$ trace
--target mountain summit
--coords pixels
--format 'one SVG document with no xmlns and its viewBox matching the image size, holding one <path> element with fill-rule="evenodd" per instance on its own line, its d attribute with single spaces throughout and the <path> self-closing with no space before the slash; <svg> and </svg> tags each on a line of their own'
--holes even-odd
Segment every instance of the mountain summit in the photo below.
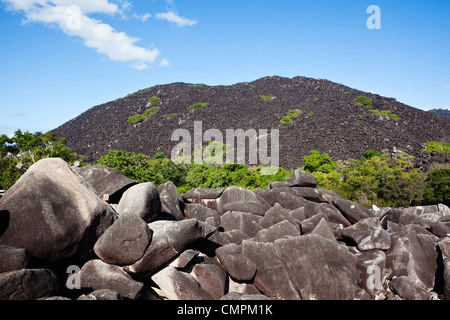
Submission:
<svg viewBox="0 0 450 320">
<path fill-rule="evenodd" d="M 291 171 L 302 164 L 301 157 L 309 154 L 310 149 L 328 153 L 334 159 L 360 158 L 367 150 L 374 149 L 384 152 L 393 152 L 401 150 L 420 157 L 426 141 L 450 142 L 450 121 L 399 102 L 395 99 L 356 90 L 343 85 L 325 80 L 302 77 L 288 78 L 274 76 L 228 86 L 210 86 L 199 84 L 175 83 L 151 87 L 110 102 L 92 108 L 54 130 L 56 136 L 67 138 L 69 147 L 78 153 L 86 156 L 86 161 L 94 162 L 114 148 L 153 156 L 158 151 L 169 155 L 178 142 L 171 141 L 172 133 L 177 129 L 185 129 L 194 134 L 194 121 L 202 121 L 203 132 L 209 129 L 218 129 L 225 135 L 226 129 L 256 129 L 279 129 L 280 155 L 280 166 Z"/>
</svg>

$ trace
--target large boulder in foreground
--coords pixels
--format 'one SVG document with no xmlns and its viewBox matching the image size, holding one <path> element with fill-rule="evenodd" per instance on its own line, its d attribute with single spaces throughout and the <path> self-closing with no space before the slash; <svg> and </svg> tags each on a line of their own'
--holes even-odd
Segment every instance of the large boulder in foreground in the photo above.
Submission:
<svg viewBox="0 0 450 320">
<path fill-rule="evenodd" d="M 220 262 L 223 267 L 232 278 L 238 281 L 248 281 L 252 280 L 256 272 L 256 265 L 251 260 L 241 253 L 241 247 L 233 243 L 231 243 L 216 249 L 216 253 L 218 258 Z"/>
<path fill-rule="evenodd" d="M 357 280 L 355 271 L 357 259 L 348 249 L 340 245 L 335 242 L 316 235 L 306 235 L 308 236 L 295 237 L 284 239 L 280 239 L 275 242 L 281 259 L 284 261 L 292 282 L 300 293 L 303 300 L 349 300 L 354 298 Z"/>
<path fill-rule="evenodd" d="M 170 180 L 165 183 L 160 185 L 158 188 L 159 195 L 161 203 L 161 211 L 169 214 L 173 216 L 177 220 L 182 220 L 185 218 L 180 208 L 178 192 L 176 187 Z"/>
<path fill-rule="evenodd" d="M 0 273 L 22 269 L 27 267 L 29 260 L 28 254 L 26 249 L 21 248 L 17 248 L 6 246 L 0 246 Z"/>
<path fill-rule="evenodd" d="M 87 166 L 80 168 L 76 168 L 75 171 L 77 173 L 96 190 L 100 197 L 108 198 L 108 202 L 113 203 L 118 203 L 123 193 L 130 187 L 138 183 L 137 182 L 125 176 L 120 172 L 114 169 L 101 166 Z"/>
<path fill-rule="evenodd" d="M 415 233 L 404 228 L 399 231 L 391 234 L 391 247 L 386 254 L 386 268 L 389 274 L 388 278 L 405 276 L 413 280 L 416 285 L 428 290 L 432 290 L 435 283 L 435 276 L 437 268 L 437 262 L 438 254 L 436 250 L 436 242 L 433 235 L 421 234 Z"/>
<path fill-rule="evenodd" d="M 443 292 L 447 300 L 450 300 L 450 240 L 445 241 L 439 242 L 439 248 L 442 254 L 443 264 L 443 271 L 444 285 Z"/>
<path fill-rule="evenodd" d="M 133 213 L 123 213 L 118 219 L 110 228 L 106 230 L 96 243 L 94 247 L 94 251 L 101 260 L 109 264 L 126 265 L 132 264 L 139 260 L 143 255 L 151 240 L 152 234 L 151 230 L 143 220 Z"/>
<path fill-rule="evenodd" d="M 151 279 L 160 287 L 159 295 L 170 300 L 214 300 L 205 290 L 204 291 L 197 280 L 191 275 L 169 266 L 156 273 Z"/>
<path fill-rule="evenodd" d="M 287 300 L 301 300 L 301 295 L 290 279 L 290 275 L 286 267 L 286 265 L 279 255 L 277 247 L 274 243 L 266 242 L 257 242 L 250 240 L 244 240 L 242 243 L 242 254 L 244 255 L 252 262 L 256 265 L 256 272 L 253 283 L 263 294 L 274 299 Z M 293 254 L 297 253 L 291 252 Z"/>
<path fill-rule="evenodd" d="M 308 235 L 278 239 L 274 243 L 266 242 L 257 242 L 245 239 L 242 243 L 242 253 L 255 263 L 257 270 L 254 280 L 254 285 L 267 296 L 277 299 L 295 300 L 299 299 L 310 300 L 327 300 L 354 299 L 357 281 L 356 272 L 356 257 L 346 248 L 332 241 L 316 235 Z"/>
<path fill-rule="evenodd" d="M 405 276 L 395 277 L 389 282 L 389 286 L 392 291 L 397 294 L 404 299 L 409 300 L 427 300 L 428 295 L 428 291 L 421 287 L 416 285 L 418 284 L 412 279 Z"/>
<path fill-rule="evenodd" d="M 372 212 L 360 204 L 352 201 L 341 199 L 337 199 L 333 201 L 334 204 L 351 223 L 353 224 L 363 219 L 372 217 L 376 216 Z"/>
<path fill-rule="evenodd" d="M 192 270 L 191 274 L 198 282 L 203 290 L 207 292 L 211 297 L 217 300 L 221 298 L 225 294 L 226 290 L 227 278 L 227 274 L 225 270 L 219 265 L 214 263 L 202 263 L 200 264 L 196 264 Z"/>
<path fill-rule="evenodd" d="M 153 273 L 164 266 L 178 254 L 182 252 L 186 246 L 197 240 L 207 237 L 217 229 L 212 226 L 194 219 L 187 219 L 180 221 L 157 221 L 149 224 L 150 229 L 153 231 L 152 241 L 144 253 L 143 257 L 135 263 L 124 268 L 127 271 L 131 273 Z"/>
<path fill-rule="evenodd" d="M 122 297 L 135 300 L 141 298 L 144 293 L 146 288 L 144 284 L 133 279 L 121 268 L 117 266 L 107 264 L 97 259 L 95 260 L 91 260 L 82 267 L 80 271 L 81 287 L 95 290 L 108 289 L 119 293 Z"/>
<path fill-rule="evenodd" d="M 69 261 L 73 263 L 83 260 L 92 252 L 94 244 L 101 235 L 116 220 L 116 214 L 112 208 L 98 196 L 94 189 L 72 170 L 68 164 L 59 158 L 50 158 L 41 160 L 29 168 L 25 174 L 12 186 L 0 200 L 0 245 L 4 245 L 26 249 L 31 256 L 47 262 L 62 263 Z"/>
<path fill-rule="evenodd" d="M 225 205 L 228 204 L 238 202 L 255 202 L 260 204 L 266 206 L 266 210 L 270 208 L 270 205 L 261 197 L 256 194 L 252 191 L 240 187 L 234 186 L 226 188 L 216 202 L 217 206 L 217 210 L 221 216 L 223 214 L 226 212 Z"/>
<path fill-rule="evenodd" d="M 292 178 L 290 181 L 290 186 L 293 187 L 310 187 L 315 188 L 317 184 L 316 180 L 312 174 L 304 171 L 299 170 L 295 170 Z"/>
<path fill-rule="evenodd" d="M 141 218 L 145 221 L 149 223 L 156 220 L 158 216 L 161 212 L 161 203 L 158 190 L 152 182 L 148 182 L 146 183 L 142 183 L 133 186 L 126 191 L 123 195 L 121 199 L 117 208 L 117 213 L 120 215 L 126 212 L 130 212 L 135 214 Z"/>
<path fill-rule="evenodd" d="M 0 300 L 33 300 L 54 295 L 58 289 L 58 283 L 57 278 L 51 270 L 47 269 L 23 269 L 2 273 L 0 275 Z"/>
<path fill-rule="evenodd" d="M 390 236 L 382 227 L 380 221 L 378 217 L 374 217 L 372 218 L 366 218 L 360 221 L 355 224 L 344 229 L 340 231 L 341 236 L 345 239 L 350 239 L 355 242 L 359 250 L 363 251 L 379 249 L 382 250 L 388 250 L 391 245 L 391 240 Z"/>
</svg>

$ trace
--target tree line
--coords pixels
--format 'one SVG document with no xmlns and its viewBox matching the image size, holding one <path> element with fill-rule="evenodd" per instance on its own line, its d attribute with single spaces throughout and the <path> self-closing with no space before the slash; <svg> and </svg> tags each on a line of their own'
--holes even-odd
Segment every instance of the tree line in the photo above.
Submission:
<svg viewBox="0 0 450 320">
<path fill-rule="evenodd" d="M 358 202 L 368 207 L 375 205 L 379 206 L 402 207 L 443 203 L 450 206 L 450 168 L 440 168 L 426 174 L 414 165 L 414 157 L 404 152 L 393 154 L 382 154 L 375 150 L 368 150 L 361 159 L 334 160 L 327 154 L 312 150 L 309 155 L 302 157 L 304 165 L 301 169 L 313 174 L 318 182 L 318 188 L 334 190 L 346 199 Z M 283 181 L 294 173 L 278 167 L 274 175 L 261 175 L 262 165 L 250 167 L 242 164 L 201 164 L 187 163 L 176 164 L 163 153 L 159 152 L 152 157 L 122 150 L 110 150 L 108 154 L 102 156 L 96 164 L 116 169 L 126 176 L 139 182 L 152 182 L 157 186 L 171 180 L 182 193 L 194 188 L 216 188 L 234 185 L 249 189 L 265 189 L 268 182 Z M 13 185 L 30 166 L 41 159 L 51 157 L 59 157 L 72 165 L 76 163 L 83 166 L 90 165 L 82 162 L 84 158 L 65 146 L 67 142 L 65 138 L 56 139 L 53 133 L 33 133 L 17 130 L 12 138 L 0 134 L 0 189 L 6 190 Z"/>
</svg>

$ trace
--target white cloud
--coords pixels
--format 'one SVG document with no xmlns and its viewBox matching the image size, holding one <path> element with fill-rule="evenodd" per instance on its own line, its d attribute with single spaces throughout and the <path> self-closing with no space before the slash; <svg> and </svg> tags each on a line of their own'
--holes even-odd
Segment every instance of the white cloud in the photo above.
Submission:
<svg viewBox="0 0 450 320">
<path fill-rule="evenodd" d="M 138 13 L 133 13 L 132 17 L 136 19 L 141 20 L 143 22 L 145 22 L 153 16 L 150 13 L 146 13 L 142 15 L 136 14 Z"/>
<path fill-rule="evenodd" d="M 178 26 L 182 27 L 195 25 L 198 21 L 188 19 L 184 17 L 179 16 L 178 14 L 173 11 L 167 11 L 169 12 L 155 14 L 156 19 L 166 20 L 171 23 L 173 23 L 177 25 Z"/>
<path fill-rule="evenodd" d="M 83 14 L 100 13 L 115 14 L 120 12 L 121 10 L 117 4 L 112 3 L 108 0 L 52 0 L 47 2 L 55 5 L 56 6 L 67 7 L 73 5 L 78 6 Z"/>
<path fill-rule="evenodd" d="M 450 82 L 448 84 L 447 82 L 444 86 L 444 89 L 450 89 Z"/>
<path fill-rule="evenodd" d="M 168 60 L 167 58 L 164 58 L 161 60 L 159 65 L 162 67 L 167 67 L 171 65 L 171 64 Z"/>
<path fill-rule="evenodd" d="M 82 13 L 86 14 L 95 13 L 108 13 L 113 14 L 119 12 L 119 7 L 117 4 L 109 2 L 108 0 L 2 0 L 2 2 L 6 3 L 9 9 L 15 11 L 22 11 L 26 14 L 27 12 L 39 10 L 39 8 L 53 5 L 54 6 L 69 7 L 67 6 L 75 5 L 79 7 Z"/>
<path fill-rule="evenodd" d="M 144 14 L 141 18 L 143 22 L 144 22 L 153 16 L 149 13 L 145 13 L 147 14 Z"/>
<path fill-rule="evenodd" d="M 25 16 L 25 23 L 34 22 L 56 25 L 67 35 L 81 38 L 85 46 L 95 49 L 100 53 L 106 55 L 110 60 L 114 61 L 129 62 L 132 68 L 140 70 L 146 69 L 149 63 L 153 63 L 160 54 L 160 51 L 156 47 L 149 48 L 145 48 L 135 45 L 141 39 L 128 36 L 125 32 L 119 32 L 109 25 L 95 19 L 86 16 L 91 13 L 118 14 L 122 14 L 122 10 L 130 8 L 130 3 L 125 0 L 119 1 L 120 6 L 107 0 L 1 0 L 8 5 L 7 9 L 22 12 Z"/>
</svg>

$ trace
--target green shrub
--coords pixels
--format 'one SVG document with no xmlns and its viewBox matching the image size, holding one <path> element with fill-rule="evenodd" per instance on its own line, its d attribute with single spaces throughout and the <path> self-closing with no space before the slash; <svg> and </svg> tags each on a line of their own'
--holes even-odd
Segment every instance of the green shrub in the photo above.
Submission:
<svg viewBox="0 0 450 320">
<path fill-rule="evenodd" d="M 5 134 L 1 134 L 0 137 L 0 157 L 5 157 L 8 152 L 15 151 L 16 149 L 16 148 L 12 146 L 12 139 L 11 139 Z"/>
<path fill-rule="evenodd" d="M 426 191 L 424 199 L 426 204 L 437 204 L 441 203 L 450 206 L 450 169 L 437 169 L 429 173 L 425 181 L 430 187 Z"/>
<path fill-rule="evenodd" d="M 139 122 L 143 120 L 143 116 L 139 114 L 131 116 L 128 119 L 128 123 L 130 124 L 134 124 Z"/>
<path fill-rule="evenodd" d="M 152 160 L 147 155 L 140 153 L 138 154 L 121 150 L 110 150 L 108 154 L 101 157 L 97 164 L 103 166 L 113 168 L 119 171 L 126 176 L 139 182 L 152 182 L 157 186 L 168 181 L 172 181 L 176 186 L 185 184 L 186 169 L 185 165 L 176 165 L 162 153 L 157 153 Z"/>
<path fill-rule="evenodd" d="M 306 171 L 311 173 L 316 172 L 321 172 L 328 173 L 334 171 L 336 168 L 336 162 L 331 160 L 331 157 L 326 153 L 321 154 L 316 150 L 311 150 L 309 156 L 302 157 L 305 164 L 302 169 Z"/>
<path fill-rule="evenodd" d="M 17 130 L 11 139 L 4 135 L 0 135 L 0 189 L 6 190 L 14 184 L 31 165 L 40 160 L 46 158 L 60 158 L 72 165 L 76 161 L 82 161 L 82 157 L 80 157 L 70 149 L 65 146 L 67 142 L 65 138 L 56 139 L 53 133 L 49 132 L 45 134 L 39 132 L 33 133 Z M 24 166 L 20 169 L 16 166 L 20 163 Z M 9 151 L 12 155 L 6 156 Z M 20 153 L 20 157 L 16 156 Z"/>
<path fill-rule="evenodd" d="M 293 109 L 295 110 L 290 110 L 290 111 L 287 116 L 290 118 L 295 118 L 303 114 L 303 111 L 300 109 Z"/>
<path fill-rule="evenodd" d="M 354 104 L 357 105 L 362 105 L 366 107 L 367 108 L 371 109 L 372 107 L 372 99 L 370 97 L 362 96 L 358 96 Z"/>
<path fill-rule="evenodd" d="M 289 111 L 288 115 L 281 119 L 283 120 L 279 121 L 284 124 L 288 124 L 293 122 L 293 119 L 298 117 L 303 114 L 303 111 L 299 109 L 294 109 Z"/>
<path fill-rule="evenodd" d="M 189 109 L 192 110 L 196 110 L 204 108 L 209 104 L 207 103 L 205 103 L 197 102 L 189 106 Z"/>
<path fill-rule="evenodd" d="M 389 118 L 396 121 L 399 120 L 399 116 L 393 113 L 390 113 L 388 116 Z"/>
<path fill-rule="evenodd" d="M 154 96 L 152 97 L 148 100 L 148 103 L 155 104 L 161 103 L 159 102 L 161 101 L 159 97 Z"/>
<path fill-rule="evenodd" d="M 150 107 L 152 108 L 148 108 L 143 114 L 139 114 L 131 116 L 128 119 L 128 123 L 130 124 L 134 124 L 139 122 L 145 119 L 148 119 L 154 116 L 160 109 L 160 107 Z"/>
<path fill-rule="evenodd" d="M 275 96 L 271 94 L 267 94 L 269 95 L 261 95 L 260 98 L 266 101 L 270 101 L 276 98 L 275 97 Z"/>
<path fill-rule="evenodd" d="M 313 116 L 314 114 L 313 110 L 312 112 L 311 110 L 308 114 L 309 117 Z"/>
<path fill-rule="evenodd" d="M 161 152 L 157 152 L 152 159 L 155 160 L 162 160 L 167 158 L 167 155 L 165 153 Z"/>
<path fill-rule="evenodd" d="M 140 182 L 152 182 L 157 186 L 167 181 L 171 181 L 176 185 L 179 192 L 185 192 L 194 188 L 208 188 L 227 187 L 233 185 L 251 189 L 265 189 L 268 181 L 282 181 L 287 177 L 291 177 L 293 173 L 279 167 L 275 175 L 260 175 L 265 167 L 261 166 L 250 168 L 242 164 L 226 164 L 222 165 L 210 164 L 175 164 L 162 153 L 158 153 L 151 159 L 147 156 L 143 154 L 137 154 L 120 150 L 112 150 L 106 155 L 101 157 L 97 164 L 113 168 L 119 171 L 126 176 Z"/>
<path fill-rule="evenodd" d="M 163 116 L 168 119 L 172 119 L 176 117 L 178 115 L 175 113 L 171 113 L 173 114 L 167 114 Z"/>
<path fill-rule="evenodd" d="M 373 149 L 371 150 L 369 150 L 365 152 L 362 158 L 362 160 L 367 160 L 373 157 L 377 156 L 379 157 L 383 155 L 378 151 Z"/>
<path fill-rule="evenodd" d="M 252 84 L 251 83 L 250 88 L 256 88 L 256 85 Z"/>
<path fill-rule="evenodd" d="M 426 143 L 425 142 L 426 148 L 422 151 L 425 152 L 435 152 L 447 154 L 450 154 L 450 143 L 446 143 L 435 141 L 431 141 Z"/>
<path fill-rule="evenodd" d="M 150 88 L 146 88 L 148 89 L 139 90 L 138 93 L 139 94 L 144 94 L 151 91 L 153 89 Z"/>
<path fill-rule="evenodd" d="M 358 202 L 369 207 L 374 203 L 378 206 L 407 207 L 411 205 L 417 205 L 421 204 L 427 185 L 424 180 L 424 175 L 419 169 L 414 168 L 413 157 L 405 153 L 399 153 L 394 156 L 387 154 L 382 155 L 373 149 L 365 153 L 361 160 L 356 160 L 338 161 L 330 165 L 331 160 L 326 154 L 320 155 L 315 151 L 313 155 L 309 157 L 309 161 L 305 161 L 309 169 L 317 179 L 319 188 L 331 189 L 337 192 L 346 199 Z"/>
<path fill-rule="evenodd" d="M 280 123 L 284 124 L 288 124 L 293 123 L 293 120 L 289 117 L 285 116 L 287 117 L 283 117 L 280 121 Z"/>
<path fill-rule="evenodd" d="M 11 158 L 1 157 L 0 160 L 0 190 L 6 190 L 12 186 L 21 176 L 25 171 L 22 169 L 18 169 L 17 165 L 18 165 L 19 161 L 15 158 Z"/>
<path fill-rule="evenodd" d="M 160 107 L 152 107 L 148 109 L 142 114 L 142 116 L 144 119 L 148 119 L 152 117 L 157 113 L 160 111 Z"/>
<path fill-rule="evenodd" d="M 395 120 L 395 121 L 399 119 L 399 117 L 395 114 L 394 114 L 389 110 L 384 110 L 372 109 L 368 111 L 370 111 L 372 115 L 376 116 L 376 115 L 384 117 L 388 117 L 390 119 Z"/>
</svg>

